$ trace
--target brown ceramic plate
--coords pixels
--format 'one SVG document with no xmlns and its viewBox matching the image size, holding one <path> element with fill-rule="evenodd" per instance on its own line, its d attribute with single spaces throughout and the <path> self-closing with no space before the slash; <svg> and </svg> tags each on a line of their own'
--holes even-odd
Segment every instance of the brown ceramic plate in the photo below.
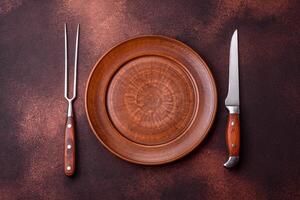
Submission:
<svg viewBox="0 0 300 200">
<path fill-rule="evenodd" d="M 125 41 L 114 47 L 101 58 L 94 67 L 88 80 L 86 91 L 86 111 L 89 122 L 95 135 L 104 146 L 113 153 L 121 158 L 134 163 L 153 165 L 171 162 L 187 154 L 203 141 L 209 130 L 215 117 L 217 102 L 217 95 L 214 80 L 208 67 L 198 54 L 186 45 L 174 39 L 161 36 L 144 36 Z"/>
</svg>

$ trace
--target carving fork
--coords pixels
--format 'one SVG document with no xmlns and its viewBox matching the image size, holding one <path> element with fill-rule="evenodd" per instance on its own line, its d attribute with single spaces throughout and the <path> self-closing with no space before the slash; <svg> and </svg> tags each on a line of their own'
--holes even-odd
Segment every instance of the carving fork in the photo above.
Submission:
<svg viewBox="0 0 300 200">
<path fill-rule="evenodd" d="M 64 96 L 65 98 L 68 102 L 67 117 L 65 131 L 64 153 L 64 171 L 66 176 L 71 176 L 74 174 L 75 170 L 75 122 L 73 118 L 73 113 L 72 104 L 76 96 L 77 73 L 78 48 L 79 31 L 79 27 L 80 25 L 78 23 L 77 30 L 76 40 L 75 55 L 74 67 L 73 88 L 73 95 L 70 99 L 68 96 L 68 52 L 67 31 L 67 25 L 65 22 L 64 26 L 65 46 L 65 75 Z"/>
</svg>

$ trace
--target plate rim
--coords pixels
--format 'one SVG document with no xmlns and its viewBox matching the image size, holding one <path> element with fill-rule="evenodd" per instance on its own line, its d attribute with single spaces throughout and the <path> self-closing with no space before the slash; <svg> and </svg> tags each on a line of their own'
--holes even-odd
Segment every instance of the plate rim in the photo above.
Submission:
<svg viewBox="0 0 300 200">
<path fill-rule="evenodd" d="M 144 165 L 157 165 L 166 164 L 177 160 L 192 152 L 196 147 L 200 145 L 207 136 L 209 131 L 212 127 L 212 125 L 215 120 L 218 105 L 218 97 L 216 85 L 215 80 L 209 68 L 206 63 L 200 55 L 188 45 L 176 39 L 167 36 L 161 35 L 138 35 L 140 36 L 135 36 L 122 40 L 114 45 L 105 52 L 97 61 L 93 66 L 89 73 L 88 80 L 87 78 L 85 89 L 85 98 L 84 96 L 85 104 L 85 111 L 88 121 L 90 127 L 93 133 L 103 146 L 108 150 L 114 155 L 122 159 L 131 163 L 139 164 Z M 98 65 L 104 57 L 108 55 L 111 51 L 124 43 L 137 39 L 141 39 L 143 38 L 155 38 L 167 40 L 171 41 L 180 45 L 186 48 L 198 58 L 202 63 L 205 69 L 211 80 L 213 90 L 213 94 L 215 98 L 214 105 L 214 109 L 212 113 L 212 117 L 202 136 L 201 140 L 199 140 L 187 150 L 182 153 L 167 160 L 158 161 L 154 162 L 149 162 L 141 161 L 129 158 L 122 155 L 110 148 L 99 136 L 93 126 L 89 115 L 87 99 L 88 97 L 88 90 L 91 79 Z"/>
</svg>

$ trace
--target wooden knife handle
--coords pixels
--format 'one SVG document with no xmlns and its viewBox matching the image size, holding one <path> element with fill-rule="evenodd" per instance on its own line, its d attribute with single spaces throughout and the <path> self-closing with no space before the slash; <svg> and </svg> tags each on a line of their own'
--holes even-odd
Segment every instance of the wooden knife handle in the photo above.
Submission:
<svg viewBox="0 0 300 200">
<path fill-rule="evenodd" d="M 239 158 L 240 144 L 240 127 L 239 114 L 235 113 L 230 113 L 228 117 L 227 127 L 226 134 L 226 144 L 229 155 L 229 159 L 228 160 L 224 165 L 225 167 L 230 168 L 234 166 L 238 163 Z"/>
<path fill-rule="evenodd" d="M 65 175 L 67 176 L 71 176 L 74 174 L 75 170 L 75 123 L 73 117 L 68 117 L 67 119 L 65 131 L 65 135 L 64 154 L 64 167 Z"/>
<path fill-rule="evenodd" d="M 239 114 L 229 114 L 228 119 L 226 135 L 226 142 L 229 155 L 230 156 L 239 156 L 240 142 L 240 129 Z"/>
</svg>

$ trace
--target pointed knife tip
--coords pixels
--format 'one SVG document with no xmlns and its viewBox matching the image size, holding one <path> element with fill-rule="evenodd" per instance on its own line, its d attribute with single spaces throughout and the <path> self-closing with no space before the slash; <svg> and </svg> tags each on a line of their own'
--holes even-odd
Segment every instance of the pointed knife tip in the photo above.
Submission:
<svg viewBox="0 0 300 200">
<path fill-rule="evenodd" d="M 235 37 L 236 39 L 238 35 L 238 29 L 235 29 L 234 33 L 232 35 L 232 39 L 231 39 L 232 41 Z"/>
</svg>

